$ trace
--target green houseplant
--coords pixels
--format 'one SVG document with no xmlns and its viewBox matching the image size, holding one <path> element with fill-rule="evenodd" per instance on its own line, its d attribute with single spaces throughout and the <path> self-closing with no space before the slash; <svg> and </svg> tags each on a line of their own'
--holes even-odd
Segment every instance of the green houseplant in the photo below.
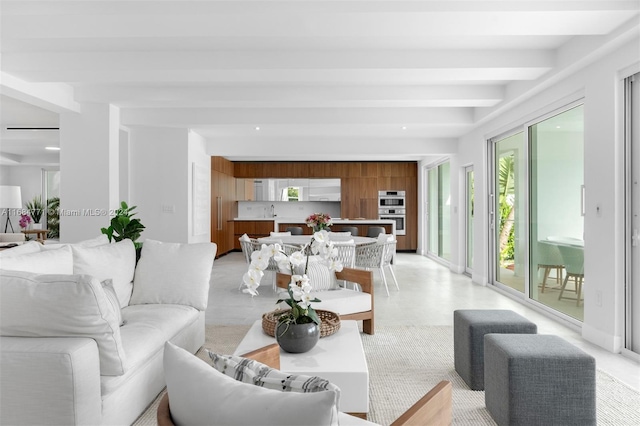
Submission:
<svg viewBox="0 0 640 426">
<path fill-rule="evenodd" d="M 137 213 L 132 213 L 136 206 L 129 207 L 126 202 L 122 201 L 120 207 L 116 212 L 115 216 L 111 220 L 109 228 L 101 228 L 101 232 L 107 235 L 110 241 L 114 240 L 117 242 L 126 239 L 130 239 L 134 244 L 138 256 L 143 244 L 137 241 L 141 233 L 146 227 L 142 224 L 139 219 L 132 217 Z"/>
<path fill-rule="evenodd" d="M 35 196 L 32 200 L 26 203 L 25 206 L 29 213 L 35 224 L 40 224 L 41 219 L 44 212 L 44 205 L 40 196 Z"/>
<path fill-rule="evenodd" d="M 47 214 L 46 221 L 47 219 L 48 238 L 59 238 L 59 209 L 60 201 L 59 197 L 54 197 L 47 199 Z"/>
</svg>

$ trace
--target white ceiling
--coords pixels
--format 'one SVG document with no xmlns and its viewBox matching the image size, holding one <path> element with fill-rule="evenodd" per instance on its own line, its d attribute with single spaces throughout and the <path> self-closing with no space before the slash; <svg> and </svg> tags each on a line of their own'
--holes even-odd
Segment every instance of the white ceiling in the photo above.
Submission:
<svg viewBox="0 0 640 426">
<path fill-rule="evenodd" d="M 208 139 L 210 153 L 234 160 L 416 160 L 457 151 L 457 138 L 556 79 L 597 58 L 620 43 L 638 36 L 640 3 L 636 0 L 445 0 L 407 1 L 403 0 L 187 1 L 159 0 L 109 1 L 1 0 L 1 72 L 29 83 L 54 83 L 70 87 L 77 102 L 108 102 L 120 107 L 123 126 L 160 126 L 188 128 Z M 37 138 L 7 136 L 6 124 L 57 124 L 56 114 L 38 109 L 32 110 L 6 96 L 0 97 L 3 127 L 0 154 L 20 163 L 38 162 L 34 148 L 51 142 L 43 132 L 29 132 Z"/>
</svg>

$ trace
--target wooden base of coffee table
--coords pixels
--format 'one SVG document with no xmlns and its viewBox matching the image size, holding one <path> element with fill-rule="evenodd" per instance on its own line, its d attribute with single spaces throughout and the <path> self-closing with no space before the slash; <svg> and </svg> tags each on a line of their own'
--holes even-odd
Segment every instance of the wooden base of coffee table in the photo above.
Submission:
<svg viewBox="0 0 640 426">
<path fill-rule="evenodd" d="M 369 408 L 369 373 L 357 321 L 342 321 L 340 329 L 333 335 L 321 338 L 316 346 L 308 352 L 300 354 L 291 354 L 281 350 L 280 357 L 280 369 L 287 373 L 308 375 L 321 377 L 333 383 L 341 389 L 340 403 L 340 411 L 346 412 L 361 418 L 366 419 Z M 262 323 L 259 319 L 252 326 L 235 351 L 236 356 L 276 342 L 274 338 L 264 333 L 262 329 Z"/>
</svg>

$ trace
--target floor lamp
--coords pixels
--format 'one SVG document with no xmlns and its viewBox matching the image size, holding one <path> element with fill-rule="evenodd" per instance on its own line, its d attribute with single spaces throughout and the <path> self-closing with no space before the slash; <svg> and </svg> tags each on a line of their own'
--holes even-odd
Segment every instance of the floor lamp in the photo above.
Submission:
<svg viewBox="0 0 640 426">
<path fill-rule="evenodd" d="M 11 223 L 10 218 L 10 209 L 22 209 L 21 190 L 20 186 L 12 186 L 0 185 L 0 208 L 4 208 L 7 217 L 6 219 L 4 231 L 6 233 L 9 225 L 11 227 L 11 231 L 15 232 Z"/>
</svg>

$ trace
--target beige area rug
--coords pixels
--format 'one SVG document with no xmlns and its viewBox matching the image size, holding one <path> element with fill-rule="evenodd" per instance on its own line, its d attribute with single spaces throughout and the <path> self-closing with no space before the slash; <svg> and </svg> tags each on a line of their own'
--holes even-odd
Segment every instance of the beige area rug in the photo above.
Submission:
<svg viewBox="0 0 640 426">
<path fill-rule="evenodd" d="M 453 385 L 453 425 L 495 425 L 484 406 L 484 391 L 471 391 L 454 370 L 453 347 L 453 330 L 451 326 L 377 326 L 375 336 L 361 334 L 370 372 L 370 405 L 369 420 L 382 425 L 388 425 L 441 380 L 450 380 Z M 599 425 L 640 425 L 640 394 L 602 371 L 597 370 L 597 416 Z M 205 347 L 221 353 L 232 353 L 250 326 L 207 326 Z M 156 425 L 155 414 L 159 397 L 134 425 L 139 426 Z"/>
</svg>

